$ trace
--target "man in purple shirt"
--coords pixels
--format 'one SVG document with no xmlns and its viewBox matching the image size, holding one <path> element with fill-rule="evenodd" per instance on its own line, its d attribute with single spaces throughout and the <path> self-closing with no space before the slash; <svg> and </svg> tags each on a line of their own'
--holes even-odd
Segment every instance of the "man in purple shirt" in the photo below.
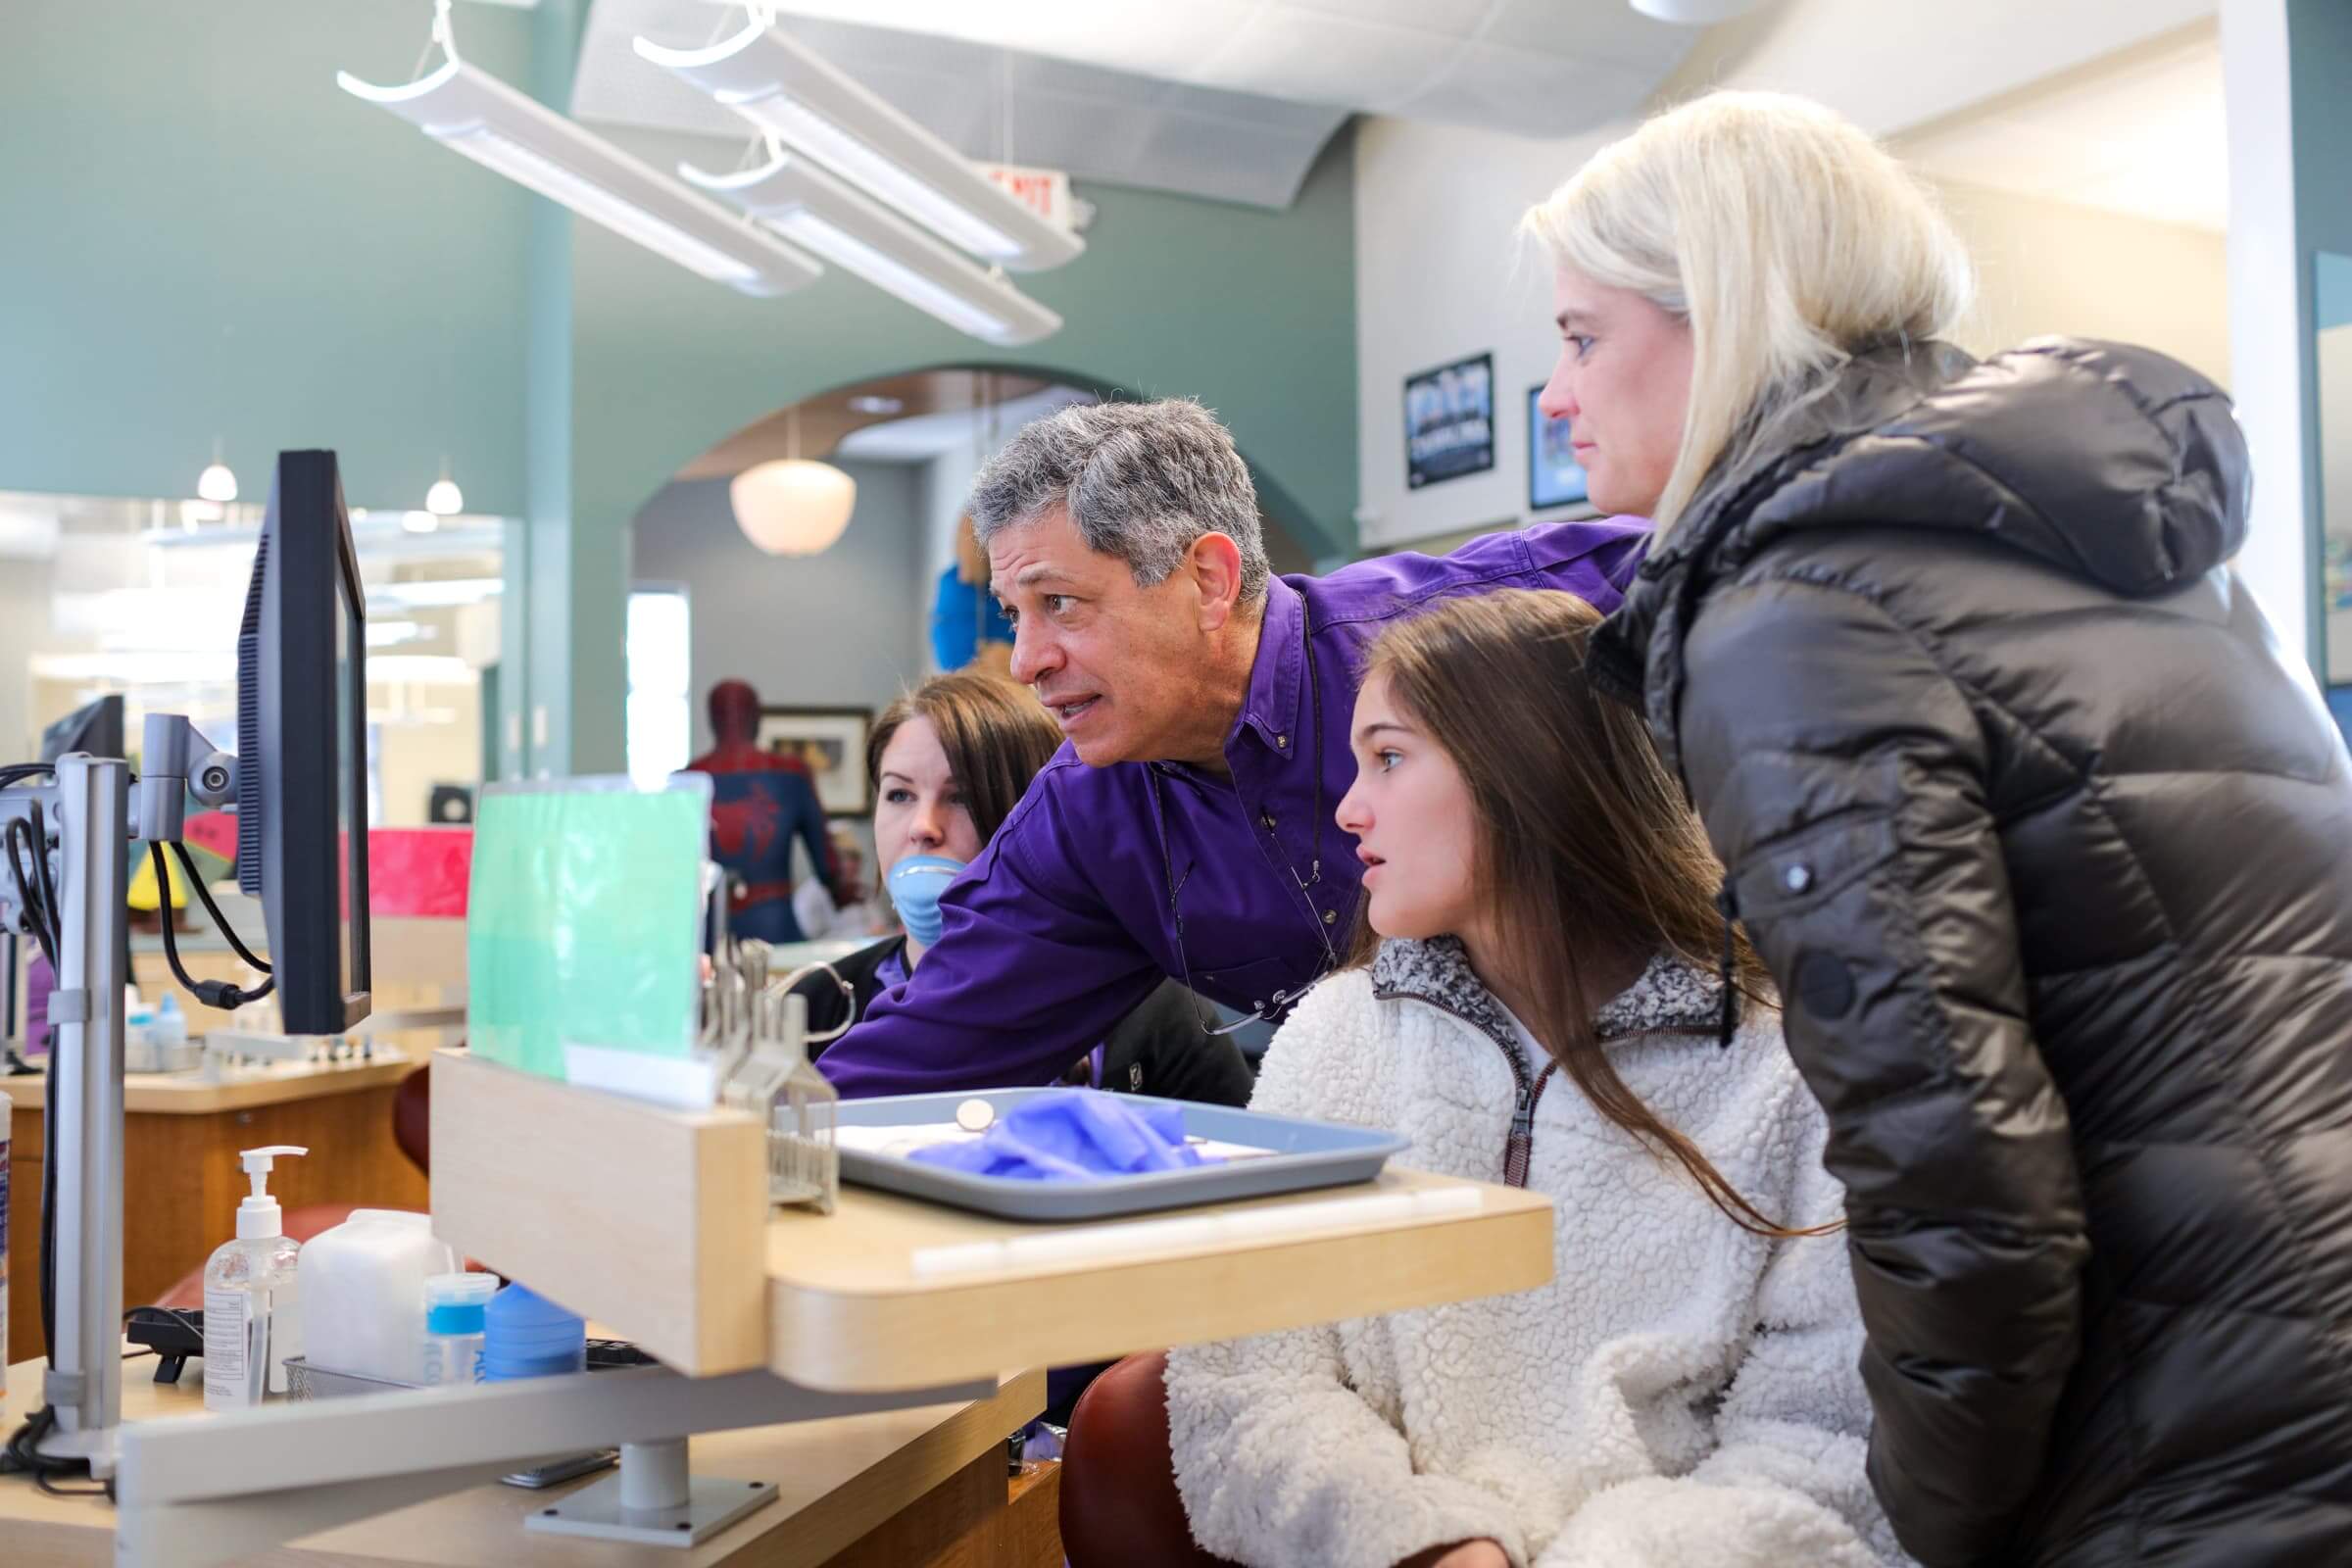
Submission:
<svg viewBox="0 0 2352 1568">
<path fill-rule="evenodd" d="M 819 1065 L 846 1096 L 1050 1083 L 1166 976 L 1247 1014 L 1276 1018 L 1338 962 L 1356 915 L 1362 865 L 1331 816 L 1354 778 L 1348 735 L 1362 654 L 1387 624 L 1446 597 L 1509 587 L 1565 590 L 1613 611 L 1646 539 L 1639 519 L 1541 525 L 1479 540 L 1443 559 L 1406 554 L 1358 563 L 1323 578 L 1270 574 L 1252 483 L 1226 431 L 1195 402 L 1077 406 L 1025 427 L 977 479 L 970 510 L 991 565 L 991 586 L 1014 620 L 1013 676 L 1035 688 L 1066 739 L 991 842 L 942 898 L 943 932 L 910 979 L 875 1000 L 864 1020 L 825 1051 Z M 1497 703 L 1540 701 L 1540 694 L 1496 692 Z M 1219 1027 L 1202 1005 L 1203 1033 Z"/>
</svg>

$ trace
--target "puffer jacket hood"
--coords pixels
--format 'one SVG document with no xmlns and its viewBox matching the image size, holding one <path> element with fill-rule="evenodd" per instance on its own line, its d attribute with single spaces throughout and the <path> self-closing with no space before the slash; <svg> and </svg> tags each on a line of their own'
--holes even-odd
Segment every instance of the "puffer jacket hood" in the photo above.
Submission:
<svg viewBox="0 0 2352 1568">
<path fill-rule="evenodd" d="M 2226 394 L 2201 374 L 2152 349 L 2051 336 L 1978 363 L 1947 343 L 1890 347 L 1860 356 L 1791 421 L 1792 444 L 1712 483 L 1696 497 L 1673 538 L 1654 550 L 1595 653 L 1600 675 L 1615 694 L 1632 701 L 1648 636 L 1671 596 L 1689 600 L 1792 529 L 1913 527 L 1967 534 L 2014 550 L 2127 598 L 2166 594 L 2229 559 L 2243 543 L 2249 518 L 2250 471 L 2245 442 Z"/>
<path fill-rule="evenodd" d="M 1863 356 L 1798 416 L 1788 443 L 1703 492 L 1597 636 L 1595 675 L 1640 703 L 1727 868 L 1725 895 L 1787 1000 L 1786 1043 L 1830 1124 L 1824 1160 L 1843 1184 L 1874 1416 L 1869 1473 L 1905 1547 L 1930 1568 L 2312 1568 L 2352 1562 L 2352 760 L 2303 668 L 2225 564 L 2246 532 L 2247 455 L 2221 392 L 2165 356 L 2116 345 L 2045 340 L 1977 365 L 1941 345 Z"/>
</svg>

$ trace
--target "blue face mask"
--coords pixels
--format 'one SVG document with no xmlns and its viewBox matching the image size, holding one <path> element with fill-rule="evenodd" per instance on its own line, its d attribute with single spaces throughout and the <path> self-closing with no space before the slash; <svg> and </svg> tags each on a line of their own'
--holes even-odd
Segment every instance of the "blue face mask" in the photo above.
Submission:
<svg viewBox="0 0 2352 1568">
<path fill-rule="evenodd" d="M 887 880 L 888 893 L 910 939 L 926 949 L 939 940 L 944 925 L 939 899 L 953 880 L 964 869 L 965 862 L 944 857 L 927 855 L 905 858 L 893 867 Z"/>
</svg>

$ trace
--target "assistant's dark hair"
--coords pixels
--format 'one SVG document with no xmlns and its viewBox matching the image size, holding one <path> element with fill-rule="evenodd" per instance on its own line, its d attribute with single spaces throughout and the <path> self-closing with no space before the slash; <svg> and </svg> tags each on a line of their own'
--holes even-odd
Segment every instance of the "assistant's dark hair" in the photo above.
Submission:
<svg viewBox="0 0 2352 1568">
<path fill-rule="evenodd" d="M 882 756 L 892 737 L 909 719 L 920 717 L 931 723 L 981 843 L 989 842 L 1060 743 L 1058 727 L 1029 689 L 991 673 L 967 670 L 934 676 L 895 700 L 882 713 L 870 731 L 865 757 L 869 795 L 877 794 Z"/>
</svg>

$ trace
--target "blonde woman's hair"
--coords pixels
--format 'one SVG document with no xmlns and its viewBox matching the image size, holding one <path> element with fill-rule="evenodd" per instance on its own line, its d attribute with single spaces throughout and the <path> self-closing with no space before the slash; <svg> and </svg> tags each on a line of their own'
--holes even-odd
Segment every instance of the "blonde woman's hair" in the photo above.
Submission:
<svg viewBox="0 0 2352 1568">
<path fill-rule="evenodd" d="M 1693 337 L 1690 393 L 1681 446 L 1652 519 L 1661 534 L 1674 526 L 1711 473 L 1733 471 L 1773 447 L 1792 415 L 1825 388 L 1834 372 L 1861 351 L 1939 337 L 1953 328 L 1972 301 L 1975 281 L 1968 254 L 1933 200 L 1901 165 L 1855 125 L 1815 102 L 1782 94 L 1720 91 L 1659 116 L 1601 151 L 1521 221 L 1521 232 L 1541 242 L 1556 263 L 1599 284 L 1632 290 L 1687 321 Z"/>
</svg>

